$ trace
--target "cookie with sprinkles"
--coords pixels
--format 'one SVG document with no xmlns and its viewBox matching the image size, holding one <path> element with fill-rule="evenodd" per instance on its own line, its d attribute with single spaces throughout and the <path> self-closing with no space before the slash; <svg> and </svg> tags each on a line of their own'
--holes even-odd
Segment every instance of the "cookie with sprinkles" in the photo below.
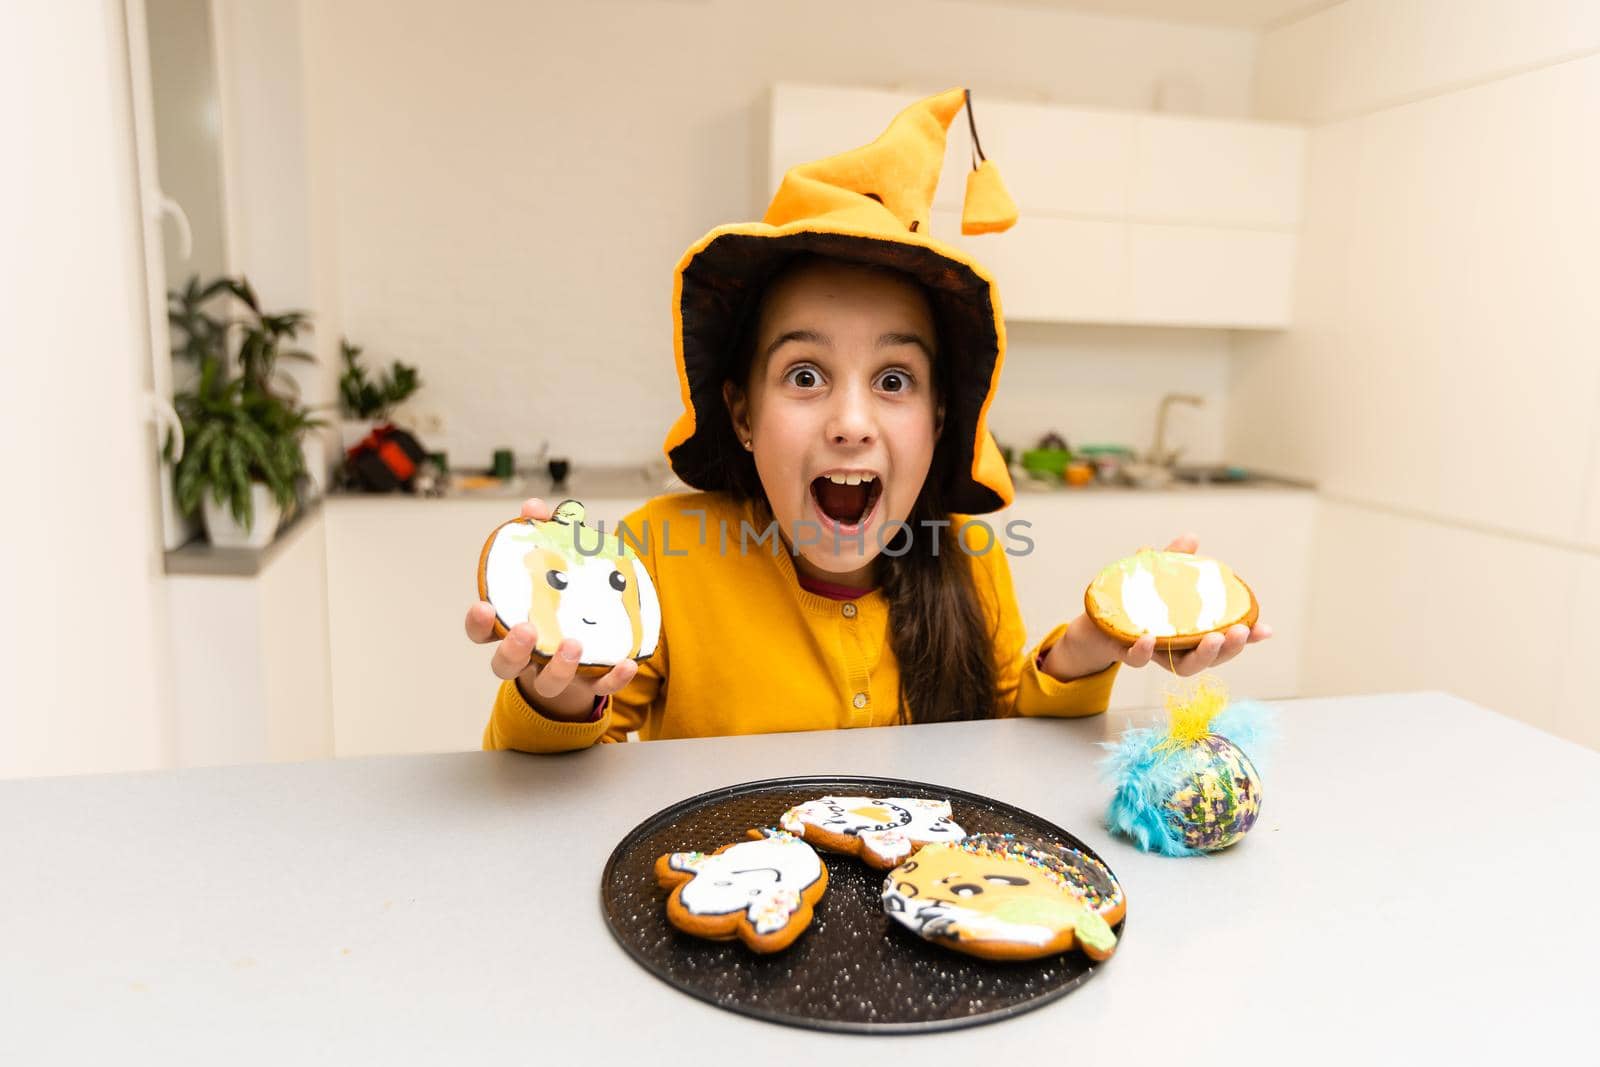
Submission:
<svg viewBox="0 0 1600 1067">
<path fill-rule="evenodd" d="M 709 854 L 697 851 L 666 853 L 656 861 L 655 872 L 659 886 L 671 890 L 666 906 L 669 921 L 684 932 L 711 940 L 739 940 L 758 953 L 771 953 L 789 947 L 811 923 L 815 906 L 827 888 L 828 874 L 815 850 L 801 838 L 780 830 L 751 830 L 752 839 L 727 845 Z"/>
<path fill-rule="evenodd" d="M 1115 952 L 1117 940 L 1111 928 L 1126 915 L 1126 899 L 1120 884 L 1105 865 L 1077 849 L 1007 834 L 976 834 L 951 843 L 927 845 L 888 874 L 881 896 L 885 913 L 919 936 L 957 951 L 992 959 L 1034 959 L 1078 948 L 1095 961 L 1107 959 Z"/>
<path fill-rule="evenodd" d="M 779 826 L 826 851 L 854 855 L 878 870 L 888 870 L 926 844 L 959 840 L 966 832 L 954 821 L 949 801 L 895 797 L 825 796 L 790 808 L 780 816 Z"/>
</svg>

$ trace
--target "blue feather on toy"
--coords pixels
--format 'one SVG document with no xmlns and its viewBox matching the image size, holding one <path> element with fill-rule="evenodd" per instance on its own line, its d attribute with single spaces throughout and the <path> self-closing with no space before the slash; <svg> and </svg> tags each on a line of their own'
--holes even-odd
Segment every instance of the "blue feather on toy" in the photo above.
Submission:
<svg viewBox="0 0 1600 1067">
<path fill-rule="evenodd" d="M 1220 850 L 1240 840 L 1259 815 L 1261 762 L 1274 730 L 1272 710 L 1251 700 L 1229 703 L 1225 688 L 1206 677 L 1186 696 L 1169 695 L 1165 727 L 1131 727 L 1114 743 L 1103 743 L 1110 752 L 1102 763 L 1104 776 L 1114 789 L 1107 815 L 1108 828 L 1129 838 L 1140 849 L 1172 856 L 1187 856 Z"/>
</svg>

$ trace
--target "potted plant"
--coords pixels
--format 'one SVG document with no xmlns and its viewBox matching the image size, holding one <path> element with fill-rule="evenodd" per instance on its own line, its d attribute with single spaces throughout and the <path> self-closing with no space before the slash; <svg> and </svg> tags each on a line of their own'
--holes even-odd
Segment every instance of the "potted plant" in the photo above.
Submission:
<svg viewBox="0 0 1600 1067">
<path fill-rule="evenodd" d="M 389 370 L 379 372 L 375 378 L 371 377 L 361 361 L 362 348 L 342 338 L 341 353 L 345 368 L 340 380 L 341 412 L 341 435 L 343 447 L 348 450 L 389 419 L 394 409 L 417 391 L 422 384 L 416 368 L 396 360 Z"/>
<path fill-rule="evenodd" d="M 167 457 L 175 460 L 176 498 L 186 516 L 201 509 L 210 541 L 221 547 L 263 547 L 272 541 L 284 512 L 294 507 L 300 482 L 307 472 L 300 439 L 319 423 L 300 402 L 291 380 L 277 372 L 279 358 L 311 359 L 308 353 L 287 346 L 308 322 L 304 312 L 264 313 L 246 279 L 220 278 L 204 286 L 194 277 L 181 292 L 172 293 L 168 316 L 174 330 L 175 354 L 195 364 L 198 372 L 192 383 L 174 396 L 186 443 L 180 456 L 174 456 L 174 441 L 167 440 Z M 210 309 L 217 298 L 232 298 L 245 312 L 240 318 L 224 319 Z M 230 360 L 228 337 L 238 330 L 238 350 Z"/>
</svg>

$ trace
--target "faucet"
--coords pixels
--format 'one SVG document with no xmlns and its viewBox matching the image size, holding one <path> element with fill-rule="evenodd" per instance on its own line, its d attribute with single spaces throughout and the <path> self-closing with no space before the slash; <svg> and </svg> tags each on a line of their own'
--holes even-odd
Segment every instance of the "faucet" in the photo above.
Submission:
<svg viewBox="0 0 1600 1067">
<path fill-rule="evenodd" d="M 1198 395 L 1188 394 L 1166 394 L 1161 398 L 1157 420 L 1154 447 L 1150 456 L 1150 463 L 1162 468 L 1171 468 L 1175 463 L 1179 453 L 1176 449 L 1169 453 L 1165 449 L 1167 418 L 1173 404 L 1183 404 L 1199 407 L 1204 405 L 1204 398 Z"/>
</svg>

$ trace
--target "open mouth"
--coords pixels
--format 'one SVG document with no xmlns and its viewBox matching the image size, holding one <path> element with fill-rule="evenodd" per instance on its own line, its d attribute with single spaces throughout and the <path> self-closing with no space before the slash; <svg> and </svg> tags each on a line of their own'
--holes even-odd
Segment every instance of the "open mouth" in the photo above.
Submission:
<svg viewBox="0 0 1600 1067">
<path fill-rule="evenodd" d="M 812 479 L 811 492 L 819 512 L 825 517 L 842 527 L 851 528 L 860 525 L 872 511 L 882 492 L 882 481 L 875 475 L 868 473 L 833 473 Z"/>
</svg>

